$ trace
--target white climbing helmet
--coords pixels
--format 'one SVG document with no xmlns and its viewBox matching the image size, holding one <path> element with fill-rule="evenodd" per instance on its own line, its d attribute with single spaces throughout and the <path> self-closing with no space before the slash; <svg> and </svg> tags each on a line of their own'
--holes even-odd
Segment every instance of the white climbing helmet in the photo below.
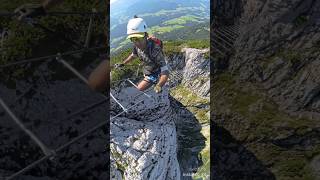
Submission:
<svg viewBox="0 0 320 180">
<path fill-rule="evenodd" d="M 147 26 L 145 22 L 142 18 L 139 18 L 135 16 L 135 18 L 129 20 L 127 26 L 127 33 L 128 37 L 126 38 L 137 37 L 144 37 L 144 33 L 147 32 Z"/>
</svg>

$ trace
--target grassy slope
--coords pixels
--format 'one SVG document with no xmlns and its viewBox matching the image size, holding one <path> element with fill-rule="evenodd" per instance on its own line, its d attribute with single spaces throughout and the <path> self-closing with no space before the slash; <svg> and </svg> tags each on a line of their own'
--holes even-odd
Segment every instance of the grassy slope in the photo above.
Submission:
<svg viewBox="0 0 320 180">
<path fill-rule="evenodd" d="M 187 16 L 182 16 L 178 18 L 174 18 L 174 19 L 163 22 L 164 25 L 182 25 L 186 24 L 186 23 L 191 21 L 192 22 L 202 22 L 199 19 L 199 17 L 192 15 L 185 15 Z"/>
<path fill-rule="evenodd" d="M 309 165 L 309 160 L 314 156 L 320 152 L 320 146 L 316 146 L 316 148 L 302 151 L 298 151 L 293 148 L 284 148 L 271 143 L 272 139 L 284 138 L 290 136 L 294 131 L 298 134 L 303 135 L 310 131 L 316 122 L 304 117 L 299 118 L 291 117 L 287 114 L 278 110 L 278 106 L 270 99 L 266 95 L 266 94 L 253 84 L 247 83 L 237 84 L 232 75 L 226 73 L 216 76 L 212 85 L 212 93 L 211 106 L 216 115 L 228 115 L 225 117 L 236 117 L 243 120 L 240 122 L 229 122 L 223 126 L 230 131 L 237 140 L 243 141 L 245 146 L 256 155 L 258 159 L 262 161 L 267 166 L 271 166 L 271 170 L 275 175 L 277 179 L 313 179 Z M 225 121 L 231 121 L 231 118 Z M 237 125 L 233 127 L 232 123 Z"/>
<path fill-rule="evenodd" d="M 11 32 L 4 42 L 4 47 L 8 48 L 3 52 L 0 60 L 0 64 L 5 64 L 27 58 L 35 57 L 66 51 L 70 49 L 71 45 L 61 40 L 57 36 L 47 32 L 40 28 L 34 27 L 24 23 L 18 22 L 17 20 L 8 18 L 0 18 L 1 27 L 8 29 Z M 81 16 L 75 15 L 73 16 L 47 16 L 39 19 L 40 24 L 54 31 L 62 33 L 65 36 L 76 41 L 84 41 L 90 16 Z M 103 1 L 98 1 L 93 2 L 89 0 L 80 1 L 80 0 L 73 1 L 71 0 L 67 0 L 60 5 L 50 10 L 51 11 L 59 11 L 68 12 L 72 11 L 81 12 L 90 12 L 94 6 L 99 12 L 105 11 Z M 6 0 L 0 4 L 0 11 L 5 12 L 13 12 L 13 10 L 24 3 L 36 3 L 31 0 L 17 1 L 19 0 L 11 1 Z M 103 31 L 104 17 L 96 17 L 93 26 L 92 39 L 101 38 Z M 23 75 L 24 70 L 15 68 L 12 74 L 11 72 L 12 77 Z"/>
</svg>

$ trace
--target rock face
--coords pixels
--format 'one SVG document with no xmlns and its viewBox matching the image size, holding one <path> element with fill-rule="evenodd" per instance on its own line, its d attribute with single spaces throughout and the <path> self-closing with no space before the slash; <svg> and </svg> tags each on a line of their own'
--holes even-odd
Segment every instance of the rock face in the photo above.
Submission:
<svg viewBox="0 0 320 180">
<path fill-rule="evenodd" d="M 190 89 L 194 92 L 201 97 L 205 97 L 209 100 L 210 94 L 210 63 L 209 59 L 204 58 L 204 54 L 209 52 L 209 49 L 200 50 L 198 49 L 185 48 L 181 51 L 185 53 L 186 63 L 186 64 L 183 70 L 183 79 L 182 84 Z"/>
<path fill-rule="evenodd" d="M 320 2 L 311 0 L 306 1 L 300 0 L 289 1 L 285 0 L 274 1 L 268 0 L 243 0 L 241 18 L 236 23 L 240 24 L 239 35 L 235 43 L 235 52 L 227 60 L 229 66 L 214 76 L 212 86 L 212 98 L 214 109 L 210 118 L 230 135 L 220 134 L 215 135 L 230 137 L 223 139 L 216 139 L 214 148 L 217 161 L 226 162 L 230 159 L 248 159 L 262 169 L 260 174 L 255 179 L 319 179 L 316 166 L 319 162 L 319 148 L 317 139 L 320 126 L 319 121 L 320 114 L 319 79 L 320 45 L 320 25 L 319 21 L 320 17 Z M 243 166 L 240 162 L 229 166 L 214 166 L 215 174 L 222 179 L 249 179 L 242 174 L 254 174 L 255 168 L 248 166 Z M 238 177 L 229 177 L 225 172 L 235 172 Z"/>
<path fill-rule="evenodd" d="M 311 0 L 305 1 L 300 0 L 290 1 L 256 1 L 246 0 L 243 5 L 244 11 L 240 20 L 241 24 L 240 33 L 239 37 L 236 43 L 236 56 L 231 60 L 230 65 L 232 70 L 240 73 L 240 77 L 244 80 L 251 79 L 261 83 L 268 92 L 280 106 L 280 108 L 293 112 L 299 110 L 317 113 L 320 113 L 319 98 L 319 94 L 320 90 L 319 85 L 320 81 L 317 77 L 319 76 L 320 40 L 320 2 Z"/>
<path fill-rule="evenodd" d="M 241 6 L 242 1 L 240 0 L 213 0 L 211 4 L 211 11 L 213 14 L 213 22 L 221 25 L 222 23 L 225 25 L 230 25 L 236 23 L 238 18 L 240 17 L 242 9 L 241 10 L 242 4 Z"/>
<path fill-rule="evenodd" d="M 124 179 L 133 180 L 151 179 L 168 180 L 180 179 L 180 169 L 177 157 L 177 136 L 174 121 L 175 115 L 171 112 L 167 87 L 161 95 L 149 92 L 152 98 L 148 98 L 143 95 L 136 97 L 140 92 L 134 88 L 124 88 L 118 93 L 113 93 L 125 107 L 129 107 L 133 103 L 139 103 L 134 107 L 128 110 L 126 117 L 119 117 L 112 119 L 110 123 L 111 131 L 111 162 L 117 170 L 113 169 L 111 177 L 117 179 L 123 179 L 118 175 L 123 174 Z"/>
<path fill-rule="evenodd" d="M 170 75 L 175 79 L 180 79 L 178 84 L 172 84 L 171 95 L 174 97 L 171 101 L 172 109 L 177 113 L 181 120 L 176 121 L 176 123 L 180 148 L 178 153 L 180 157 L 187 157 L 191 155 L 188 159 L 178 158 L 182 170 L 184 175 L 183 179 L 193 179 L 189 174 L 193 174 L 195 178 L 209 179 L 210 175 L 209 171 L 210 167 L 210 155 L 209 148 L 210 144 L 208 135 L 210 134 L 209 128 L 202 128 L 206 126 L 210 126 L 209 122 L 210 110 L 209 100 L 210 94 L 210 59 L 205 55 L 209 53 L 209 49 L 205 49 L 183 48 L 180 55 L 173 56 L 168 58 L 168 63 L 172 71 Z M 202 161 L 198 161 L 198 155 L 201 150 Z M 203 131 L 203 133 L 199 133 L 199 131 Z"/>
<path fill-rule="evenodd" d="M 25 125 L 32 132 L 45 144 L 50 148 L 55 149 L 72 140 L 97 124 L 106 121 L 108 115 L 105 110 L 107 102 L 101 103 L 76 115 L 70 116 L 75 112 L 85 108 L 89 105 L 101 101 L 101 97 L 97 94 L 93 92 L 83 83 L 70 74 L 64 73 L 63 80 L 60 79 L 54 75 L 55 69 L 48 68 L 48 63 L 44 63 L 33 71 L 32 77 L 26 76 L 24 80 L 16 81 L 14 89 L 9 89 L 1 83 L 0 88 L 0 95 L 13 112 Z M 58 153 L 54 161 L 44 161 L 17 178 L 22 180 L 39 179 L 45 180 L 70 179 L 110 179 L 105 166 L 109 164 L 105 149 L 109 135 L 107 128 L 102 128 L 74 143 Z M 41 150 L 13 121 L 4 110 L 0 106 L 0 177 L 9 176 L 44 156 Z M 61 66 L 56 68 L 61 70 Z M 92 72 L 91 68 L 88 72 Z"/>
<path fill-rule="evenodd" d="M 180 83 L 184 86 L 191 90 L 196 94 L 201 97 L 209 99 L 210 97 L 210 63 L 209 59 L 205 57 L 205 53 L 209 53 L 209 49 L 205 49 L 199 50 L 201 49 L 188 48 L 184 48 L 181 50 L 182 56 L 173 56 L 167 60 L 171 70 L 173 71 L 172 76 L 173 80 L 181 80 Z"/>
</svg>

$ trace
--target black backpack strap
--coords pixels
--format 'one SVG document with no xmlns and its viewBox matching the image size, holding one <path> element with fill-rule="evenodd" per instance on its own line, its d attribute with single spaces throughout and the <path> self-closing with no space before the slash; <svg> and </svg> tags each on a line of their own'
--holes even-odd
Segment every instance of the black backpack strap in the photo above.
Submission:
<svg viewBox="0 0 320 180">
<path fill-rule="evenodd" d="M 148 53 L 148 57 L 152 60 L 154 60 L 152 56 L 152 51 L 154 47 L 154 41 L 150 39 L 148 39 L 147 42 Z"/>
</svg>

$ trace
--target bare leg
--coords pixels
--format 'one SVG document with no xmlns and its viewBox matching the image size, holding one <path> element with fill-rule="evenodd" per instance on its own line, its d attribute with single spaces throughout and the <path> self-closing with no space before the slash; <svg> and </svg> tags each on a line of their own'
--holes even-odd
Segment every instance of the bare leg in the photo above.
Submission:
<svg viewBox="0 0 320 180">
<path fill-rule="evenodd" d="M 161 88 L 167 81 L 169 76 L 164 74 L 161 74 L 158 84 Z"/>
<path fill-rule="evenodd" d="M 151 86 L 151 83 L 150 83 L 145 79 L 143 80 L 138 84 L 138 88 L 140 91 L 144 91 L 145 90 Z"/>
</svg>

